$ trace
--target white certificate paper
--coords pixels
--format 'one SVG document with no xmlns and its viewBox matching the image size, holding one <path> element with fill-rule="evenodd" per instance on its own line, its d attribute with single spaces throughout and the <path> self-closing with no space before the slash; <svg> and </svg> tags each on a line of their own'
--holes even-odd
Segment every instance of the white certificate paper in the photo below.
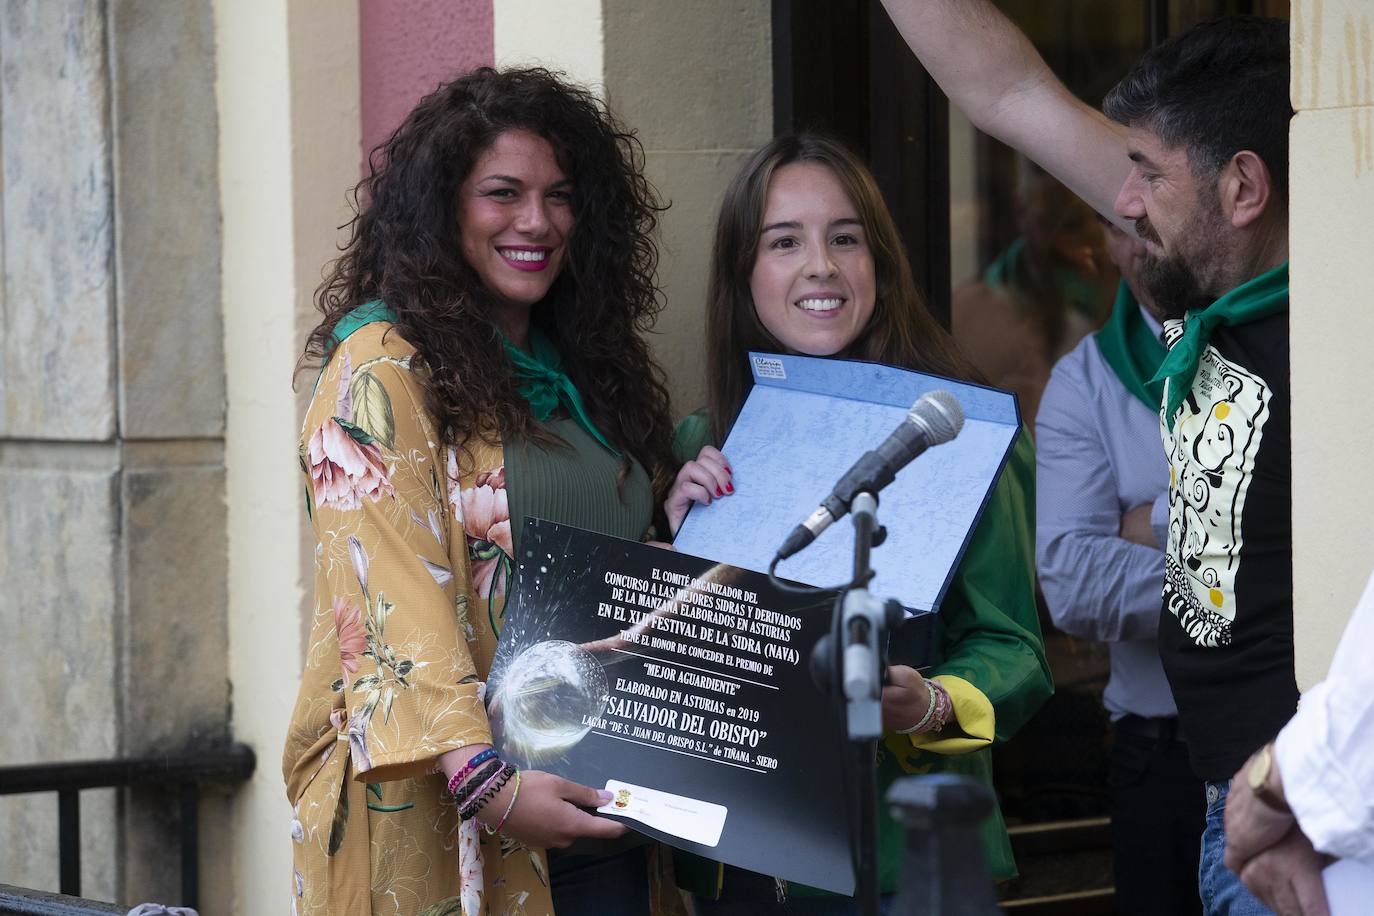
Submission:
<svg viewBox="0 0 1374 916">
<path fill-rule="evenodd" d="M 966 416 L 964 427 L 954 440 L 928 449 L 897 475 L 896 480 L 879 494 L 878 519 L 887 529 L 887 540 L 872 552 L 871 563 L 877 575 L 869 587 L 874 594 L 896 598 L 912 612 L 937 610 L 1021 427 L 1014 394 L 966 382 L 873 363 L 772 354 L 751 354 L 755 383 L 722 448 L 732 467 L 735 491 L 730 497 L 692 508 L 673 543 L 678 550 L 763 573 L 792 528 L 811 515 L 839 478 L 866 452 L 877 447 L 901 423 L 917 398 L 934 390 L 952 393 Z M 853 532 L 847 518 L 825 530 L 814 543 L 778 567 L 779 576 L 819 587 L 841 586 L 851 577 Z"/>
<path fill-rule="evenodd" d="M 597 809 L 600 813 L 611 814 L 635 819 L 658 830 L 704 846 L 713 847 L 719 843 L 728 812 L 725 806 L 612 779 L 606 782 L 605 789 L 613 794 L 612 801 Z"/>
</svg>

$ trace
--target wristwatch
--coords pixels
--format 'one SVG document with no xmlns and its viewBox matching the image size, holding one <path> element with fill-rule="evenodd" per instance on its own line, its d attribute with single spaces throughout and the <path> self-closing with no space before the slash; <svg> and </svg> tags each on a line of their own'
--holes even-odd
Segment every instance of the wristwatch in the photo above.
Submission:
<svg viewBox="0 0 1374 916">
<path fill-rule="evenodd" d="M 1270 778 L 1273 766 L 1272 741 L 1261 747 L 1252 757 L 1246 772 L 1246 782 L 1256 798 L 1268 807 L 1280 813 L 1291 814 L 1291 810 L 1284 800 L 1278 795 L 1270 785 Z"/>
</svg>

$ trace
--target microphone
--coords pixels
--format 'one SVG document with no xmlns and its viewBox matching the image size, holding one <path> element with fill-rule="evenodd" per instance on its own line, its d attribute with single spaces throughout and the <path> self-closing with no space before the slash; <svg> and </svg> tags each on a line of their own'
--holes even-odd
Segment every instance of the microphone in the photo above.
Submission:
<svg viewBox="0 0 1374 916">
<path fill-rule="evenodd" d="M 964 416 L 958 401 L 947 391 L 933 391 L 921 396 L 912 406 L 904 420 L 877 449 L 865 453 L 836 484 L 831 493 L 811 515 L 793 530 L 777 553 L 777 561 L 788 558 L 809 544 L 833 523 L 847 513 L 856 494 L 862 492 L 876 493 L 891 482 L 899 471 L 927 449 L 952 440 L 962 428 Z"/>
</svg>

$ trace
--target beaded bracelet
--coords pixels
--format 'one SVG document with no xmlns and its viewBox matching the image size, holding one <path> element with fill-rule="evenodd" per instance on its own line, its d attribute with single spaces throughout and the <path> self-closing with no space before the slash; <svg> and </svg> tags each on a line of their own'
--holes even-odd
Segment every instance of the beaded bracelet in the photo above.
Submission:
<svg viewBox="0 0 1374 916">
<path fill-rule="evenodd" d="M 454 805 L 461 808 L 472 798 L 479 794 L 489 781 L 497 775 L 505 765 L 500 759 L 493 759 L 486 764 L 470 777 L 453 797 Z"/>
<path fill-rule="evenodd" d="M 942 730 L 953 715 L 953 705 L 952 698 L 945 687 L 937 681 L 932 681 L 938 700 L 938 706 L 931 723 L 927 726 L 927 730 L 932 732 Z"/>
<path fill-rule="evenodd" d="M 515 781 L 512 796 L 505 811 L 497 824 L 493 827 L 484 824 L 483 827 L 487 834 L 493 836 L 499 833 L 510 815 L 516 803 L 521 783 L 521 774 L 518 769 L 514 777 Z"/>
<path fill-rule="evenodd" d="M 451 777 L 447 784 L 447 790 L 450 795 L 454 795 L 462 781 L 479 766 L 488 760 L 496 757 L 496 751 L 492 748 L 486 748 L 469 759 L 466 764 Z"/>
<path fill-rule="evenodd" d="M 493 759 L 487 763 L 463 785 L 453 797 L 454 804 L 461 808 L 471 797 L 480 792 L 481 788 L 506 765 L 499 759 Z"/>
<path fill-rule="evenodd" d="M 901 732 L 906 734 L 938 732 L 943 729 L 952 717 L 953 713 L 953 704 L 952 699 L 946 688 L 940 682 L 933 680 L 927 680 L 926 684 L 932 700 L 932 704 L 920 723 L 908 730 Z"/>
<path fill-rule="evenodd" d="M 460 820 L 465 821 L 474 819 L 503 787 L 510 777 L 506 774 L 501 774 L 496 782 L 490 789 L 471 801 L 459 812 Z"/>
<path fill-rule="evenodd" d="M 469 801 L 459 812 L 460 820 L 469 820 L 475 817 L 480 811 L 518 771 L 513 765 L 505 764 L 501 772 L 486 783 L 476 797 Z"/>
<path fill-rule="evenodd" d="M 514 770 L 513 765 L 507 764 L 501 761 L 501 766 L 494 771 L 487 771 L 491 774 L 481 781 L 476 791 L 469 794 L 469 802 L 473 801 L 479 796 L 483 794 L 499 779 L 509 770 Z M 474 779 L 473 784 L 479 783 L 477 779 Z M 510 779 L 508 774 L 505 779 Z"/>
<path fill-rule="evenodd" d="M 918 735 L 925 730 L 936 713 L 936 707 L 941 704 L 936 695 L 936 688 L 932 687 L 933 681 L 926 680 L 926 691 L 930 696 L 930 705 L 926 710 L 926 714 L 922 716 L 920 721 L 908 728 L 900 728 L 896 730 L 899 735 Z"/>
<path fill-rule="evenodd" d="M 465 805 L 460 811 L 460 819 L 471 819 L 490 801 L 515 774 L 519 772 L 514 765 L 506 764 L 503 769 L 484 784 L 478 794 Z"/>
</svg>

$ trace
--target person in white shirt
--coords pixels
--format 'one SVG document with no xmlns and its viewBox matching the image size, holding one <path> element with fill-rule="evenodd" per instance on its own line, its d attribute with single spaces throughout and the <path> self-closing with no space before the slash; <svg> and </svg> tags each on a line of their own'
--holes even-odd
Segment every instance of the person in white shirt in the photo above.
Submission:
<svg viewBox="0 0 1374 916">
<path fill-rule="evenodd" d="M 1374 868 L 1374 668 L 1369 657 L 1374 641 L 1374 580 L 1371 576 L 1340 641 L 1326 680 L 1304 694 L 1299 709 L 1273 742 L 1265 745 L 1236 773 L 1227 810 L 1225 863 L 1257 897 L 1281 914 L 1320 916 L 1328 912 L 1321 871 L 1333 859 L 1352 859 Z"/>
</svg>

